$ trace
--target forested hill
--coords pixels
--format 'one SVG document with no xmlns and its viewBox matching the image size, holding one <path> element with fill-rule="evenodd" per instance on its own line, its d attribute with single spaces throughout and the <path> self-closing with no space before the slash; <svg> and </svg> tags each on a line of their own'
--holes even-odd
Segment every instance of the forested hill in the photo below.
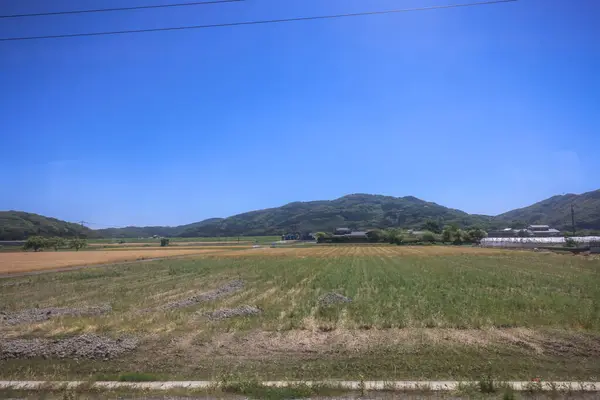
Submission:
<svg viewBox="0 0 600 400">
<path fill-rule="evenodd" d="M 574 207 L 576 226 L 576 230 L 600 230 L 600 190 L 596 190 L 578 195 L 570 194 L 554 196 L 550 198 L 524 208 L 514 210 L 500 215 L 495 218 L 499 221 L 509 223 L 516 221 L 526 224 L 542 224 L 549 225 L 560 230 L 571 231 L 571 203 Z"/>
<path fill-rule="evenodd" d="M 43 216 L 36 214 L 18 211 L 0 211 L 0 240 L 21 240 L 33 235 L 50 236 L 73 237 L 79 236 L 82 237 L 93 237 L 98 236 L 96 232 L 88 228 L 81 225 Z"/>
<path fill-rule="evenodd" d="M 463 227 L 497 228 L 511 225 L 548 224 L 561 230 L 568 230 L 570 226 L 570 204 L 574 203 L 578 230 L 600 230 L 600 190 L 579 195 L 556 196 L 522 209 L 514 210 L 495 217 L 469 214 L 410 196 L 397 197 L 363 194 L 353 194 L 329 201 L 295 202 L 279 207 L 249 212 L 226 218 L 214 218 L 191 224 L 173 227 L 133 227 L 92 230 L 75 224 L 24 212 L 0 212 L 0 240 L 17 240 L 36 234 L 47 236 L 74 236 L 78 234 L 85 237 L 148 237 L 154 235 L 176 237 L 259 235 L 277 235 L 287 232 L 303 232 L 332 231 L 338 227 L 348 227 L 352 229 L 361 229 L 394 227 L 423 229 L 428 220 L 442 225 L 453 224 Z"/>
<path fill-rule="evenodd" d="M 216 218 L 178 227 L 158 227 L 113 229 L 96 231 L 104 237 L 120 236 L 125 237 L 150 236 L 154 234 L 169 236 L 194 237 L 199 236 L 276 235 L 291 231 L 306 232 L 326 231 L 331 232 L 337 227 L 348 227 L 353 229 L 384 228 L 388 227 L 421 228 L 426 221 L 431 220 L 445 224 L 454 223 L 460 226 L 488 226 L 492 217 L 474 215 L 470 215 L 462 211 L 448 208 L 410 196 L 397 198 L 388 196 L 361 194 L 355 194 L 329 201 L 295 202 L 279 207 L 249 212 L 222 219 Z"/>
</svg>

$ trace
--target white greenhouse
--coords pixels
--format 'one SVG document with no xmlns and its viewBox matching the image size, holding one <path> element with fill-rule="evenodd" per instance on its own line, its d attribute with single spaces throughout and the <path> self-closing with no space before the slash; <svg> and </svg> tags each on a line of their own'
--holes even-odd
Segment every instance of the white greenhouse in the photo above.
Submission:
<svg viewBox="0 0 600 400">
<path fill-rule="evenodd" d="M 523 238 L 513 237 L 500 237 L 496 238 L 485 238 L 481 240 L 480 245 L 483 247 L 496 247 L 519 248 L 534 248 L 544 246 L 562 246 L 566 244 L 566 241 L 564 237 L 527 237 Z M 590 246 L 588 245 L 596 245 L 600 244 L 600 236 L 586 236 L 584 237 L 571 237 L 578 245 Z"/>
</svg>

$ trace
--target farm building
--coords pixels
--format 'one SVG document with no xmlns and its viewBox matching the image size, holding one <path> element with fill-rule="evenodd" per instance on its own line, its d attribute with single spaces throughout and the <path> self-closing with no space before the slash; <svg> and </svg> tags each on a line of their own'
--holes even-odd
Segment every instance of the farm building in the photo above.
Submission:
<svg viewBox="0 0 600 400">
<path fill-rule="evenodd" d="M 334 232 L 334 235 L 346 235 L 352 233 L 352 230 L 348 228 L 336 228 Z"/>
<path fill-rule="evenodd" d="M 355 231 L 346 234 L 340 235 L 337 234 L 333 236 L 336 237 L 345 237 L 351 239 L 351 240 L 360 239 L 368 240 L 367 232 L 365 231 Z"/>
<path fill-rule="evenodd" d="M 551 228 L 547 225 L 530 225 L 525 229 L 517 229 L 507 228 L 500 230 L 492 231 L 488 232 L 488 237 L 494 238 L 527 237 L 537 237 L 541 238 L 548 237 L 556 237 L 560 236 L 561 232 L 559 230 Z"/>
<path fill-rule="evenodd" d="M 560 235 L 560 231 L 549 227 L 548 225 L 529 225 L 527 229 L 533 236 L 542 237 L 549 237 L 558 236 Z"/>
</svg>

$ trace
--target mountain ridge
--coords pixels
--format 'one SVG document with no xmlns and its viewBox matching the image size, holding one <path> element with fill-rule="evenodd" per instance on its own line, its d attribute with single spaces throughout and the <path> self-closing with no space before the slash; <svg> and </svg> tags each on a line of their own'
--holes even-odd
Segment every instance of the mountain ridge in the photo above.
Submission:
<svg viewBox="0 0 600 400">
<path fill-rule="evenodd" d="M 176 226 L 157 226 L 113 228 L 94 230 L 71 223 L 30 213 L 15 211 L 0 212 L 0 240 L 20 240 L 32 234 L 97 237 L 134 237 L 163 236 L 184 237 L 207 236 L 212 237 L 246 235 L 250 236 L 277 235 L 291 231 L 305 232 L 328 231 L 344 226 L 353 229 L 386 228 L 392 227 L 421 229 L 427 221 L 433 221 L 442 225 L 455 224 L 463 228 L 474 227 L 492 229 L 513 225 L 546 224 L 561 230 L 570 230 L 570 203 L 575 205 L 578 230 L 600 230 L 600 190 L 578 194 L 557 195 L 528 206 L 494 216 L 471 214 L 411 196 L 398 197 L 360 193 L 351 194 L 332 200 L 296 201 L 277 207 L 251 211 L 224 218 L 211 218 L 188 224 Z"/>
</svg>

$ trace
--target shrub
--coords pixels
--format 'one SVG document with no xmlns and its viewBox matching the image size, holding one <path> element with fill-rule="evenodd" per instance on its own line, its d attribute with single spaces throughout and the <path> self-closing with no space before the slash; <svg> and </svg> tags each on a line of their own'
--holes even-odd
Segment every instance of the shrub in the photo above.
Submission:
<svg viewBox="0 0 600 400">
<path fill-rule="evenodd" d="M 396 234 L 392 239 L 390 242 L 391 244 L 402 245 L 404 240 L 404 239 L 403 235 L 399 234 Z"/>
<path fill-rule="evenodd" d="M 577 247 L 577 243 L 576 242 L 573 238 L 569 237 L 565 237 L 565 246 L 568 247 Z"/>
<path fill-rule="evenodd" d="M 326 241 L 330 236 L 329 234 L 322 232 L 318 232 L 315 234 L 316 240 L 317 238 L 317 243 L 322 243 Z"/>
<path fill-rule="evenodd" d="M 60 248 L 61 248 L 65 247 L 67 243 L 66 243 L 65 239 L 64 239 L 60 237 L 55 237 L 47 239 L 47 247 L 52 247 L 56 252 Z"/>
<path fill-rule="evenodd" d="M 86 247 L 87 246 L 87 242 L 85 239 L 81 239 L 77 238 L 69 241 L 69 248 L 72 248 L 78 251 L 82 248 Z"/>
<path fill-rule="evenodd" d="M 129 373 L 125 373 L 121 374 L 118 378 L 118 381 L 125 382 L 147 382 L 156 381 L 158 380 L 156 376 L 150 374 L 135 372 L 131 372 Z"/>
<path fill-rule="evenodd" d="M 368 241 L 373 243 L 377 243 L 385 239 L 385 233 L 380 230 L 377 229 L 367 232 Z"/>
<path fill-rule="evenodd" d="M 432 232 L 425 232 L 422 236 L 422 241 L 429 243 L 433 243 L 437 240 Z"/>
<path fill-rule="evenodd" d="M 47 239 L 40 236 L 31 236 L 33 237 L 29 237 L 24 245 L 23 249 L 27 251 L 32 249 L 36 252 L 48 247 L 49 243 Z"/>
<path fill-rule="evenodd" d="M 483 393 L 487 393 L 485 394 L 494 393 L 496 390 L 493 379 L 489 374 L 486 376 L 482 377 L 478 383 L 479 383 L 479 388 L 482 394 Z"/>
<path fill-rule="evenodd" d="M 391 244 L 398 244 L 398 237 L 401 236 L 398 229 L 391 228 L 387 230 L 386 230 L 384 234 L 385 234 L 384 240 Z"/>
<path fill-rule="evenodd" d="M 470 229 L 467 233 L 469 237 L 470 240 L 476 243 L 480 243 L 480 242 L 483 238 L 487 237 L 487 233 L 481 229 L 479 228 Z"/>
<path fill-rule="evenodd" d="M 447 227 L 443 230 L 442 235 L 442 241 L 446 243 L 448 242 L 452 242 L 453 240 L 453 231 L 451 228 Z"/>
<path fill-rule="evenodd" d="M 160 243 L 161 247 L 165 247 L 169 245 L 170 239 L 166 238 L 161 238 Z"/>
</svg>

